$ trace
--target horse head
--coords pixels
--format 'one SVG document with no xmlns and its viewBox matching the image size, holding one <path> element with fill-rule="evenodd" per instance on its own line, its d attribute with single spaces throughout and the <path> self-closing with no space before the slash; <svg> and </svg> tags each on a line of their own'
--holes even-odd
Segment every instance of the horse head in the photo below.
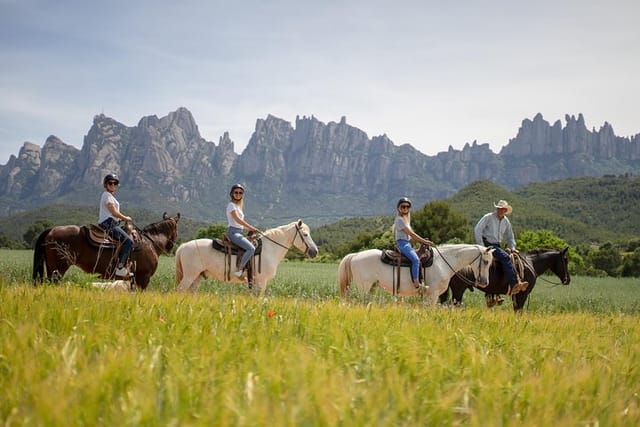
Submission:
<svg viewBox="0 0 640 427">
<path fill-rule="evenodd" d="M 295 224 L 296 234 L 292 243 L 293 245 L 307 256 L 311 258 L 316 257 L 318 253 L 318 249 L 310 234 L 310 228 L 302 220 L 298 220 Z"/>
<path fill-rule="evenodd" d="M 555 263 L 551 266 L 551 270 L 560 278 L 563 285 L 569 285 L 571 280 L 568 266 L 569 260 L 568 251 L 568 247 L 561 251 L 560 251 Z"/>
<path fill-rule="evenodd" d="M 178 236 L 177 224 L 180 218 L 180 213 L 178 213 L 174 216 L 168 216 L 166 212 L 165 212 L 161 221 L 148 225 L 142 230 L 143 234 L 151 240 L 153 244 L 160 252 L 169 253 L 171 252 L 177 240 Z"/>
<path fill-rule="evenodd" d="M 480 286 L 487 286 L 489 283 L 489 278 L 490 268 L 493 261 L 493 249 L 480 246 L 478 246 L 480 252 L 477 270 L 475 274 Z"/>
</svg>

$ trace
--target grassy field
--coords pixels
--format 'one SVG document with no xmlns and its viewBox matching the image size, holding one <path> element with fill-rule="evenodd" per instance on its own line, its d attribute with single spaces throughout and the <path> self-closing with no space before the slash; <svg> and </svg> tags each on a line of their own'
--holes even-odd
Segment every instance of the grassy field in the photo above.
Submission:
<svg viewBox="0 0 640 427">
<path fill-rule="evenodd" d="M 122 293 L 96 290 L 90 286 L 91 276 L 72 270 L 63 284 L 33 288 L 29 283 L 31 266 L 30 251 L 0 251 L 0 419 L 5 426 L 81 425 L 102 426 L 159 426 L 226 425 L 323 426 L 418 425 L 635 426 L 640 424 L 640 281 L 574 277 L 570 286 L 555 286 L 539 282 L 523 315 L 514 315 L 508 305 L 486 310 L 480 291 L 465 295 L 466 309 L 427 307 L 418 298 L 397 301 L 379 292 L 366 301 L 341 302 L 336 296 L 336 264 L 284 262 L 264 298 L 252 297 L 242 287 L 207 281 L 196 294 L 185 295 L 174 293 L 173 258 L 165 258 L 145 293 Z"/>
</svg>

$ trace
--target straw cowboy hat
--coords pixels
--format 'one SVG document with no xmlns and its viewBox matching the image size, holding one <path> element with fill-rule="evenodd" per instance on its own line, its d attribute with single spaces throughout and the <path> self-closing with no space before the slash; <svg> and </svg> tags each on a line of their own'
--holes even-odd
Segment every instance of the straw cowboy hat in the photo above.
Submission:
<svg viewBox="0 0 640 427">
<path fill-rule="evenodd" d="M 500 200 L 497 204 L 493 204 L 496 209 L 506 209 L 506 213 L 507 215 L 511 213 L 513 209 L 512 210 L 512 206 L 509 205 L 507 201 L 503 200 Z"/>
</svg>

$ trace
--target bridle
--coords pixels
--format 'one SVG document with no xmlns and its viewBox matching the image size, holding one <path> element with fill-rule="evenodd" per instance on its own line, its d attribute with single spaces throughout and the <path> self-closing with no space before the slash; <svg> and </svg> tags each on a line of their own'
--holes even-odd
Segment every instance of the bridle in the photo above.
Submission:
<svg viewBox="0 0 640 427">
<path fill-rule="evenodd" d="M 151 236 L 136 224 L 132 222 L 134 229 L 142 236 L 148 239 L 151 243 L 153 247 L 158 249 L 159 252 L 164 252 L 163 248 L 157 247 L 156 242 Z M 167 242 L 170 242 L 172 245 L 172 247 L 175 247 L 177 240 L 172 239 L 167 235 L 165 235 Z M 163 220 L 165 221 L 170 220 L 177 226 L 177 222 L 174 217 L 169 217 Z M 163 233 L 158 233 L 161 234 Z M 177 232 L 176 235 L 177 237 Z"/>
<path fill-rule="evenodd" d="M 259 232 L 260 236 L 287 250 L 291 249 L 295 242 L 298 236 L 299 236 L 305 245 L 306 248 L 304 252 L 304 256 L 308 254 L 310 248 L 302 233 L 302 227 L 295 223 L 296 232 L 291 242 L 286 246 L 277 241 L 273 239 L 261 232 Z"/>
<path fill-rule="evenodd" d="M 470 286 L 477 287 L 483 287 L 479 285 L 479 281 L 471 281 L 455 270 L 440 251 L 436 245 L 434 247 L 450 270 L 454 272 L 454 276 L 455 276 L 463 282 Z M 473 259 L 469 265 L 472 265 L 478 259 L 478 273 L 482 273 L 482 268 L 481 270 L 483 260 L 482 257 L 482 249 L 478 249 L 478 255 Z"/>
</svg>

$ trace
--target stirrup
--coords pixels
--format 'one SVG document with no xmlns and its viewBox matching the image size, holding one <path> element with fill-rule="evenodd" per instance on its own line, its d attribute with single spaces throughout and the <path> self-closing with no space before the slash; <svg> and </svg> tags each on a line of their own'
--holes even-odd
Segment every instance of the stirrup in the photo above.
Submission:
<svg viewBox="0 0 640 427">
<path fill-rule="evenodd" d="M 517 294 L 526 290 L 528 286 L 528 282 L 524 281 L 518 281 L 514 286 L 510 288 L 508 294 L 506 295 L 513 296 Z"/>
</svg>

